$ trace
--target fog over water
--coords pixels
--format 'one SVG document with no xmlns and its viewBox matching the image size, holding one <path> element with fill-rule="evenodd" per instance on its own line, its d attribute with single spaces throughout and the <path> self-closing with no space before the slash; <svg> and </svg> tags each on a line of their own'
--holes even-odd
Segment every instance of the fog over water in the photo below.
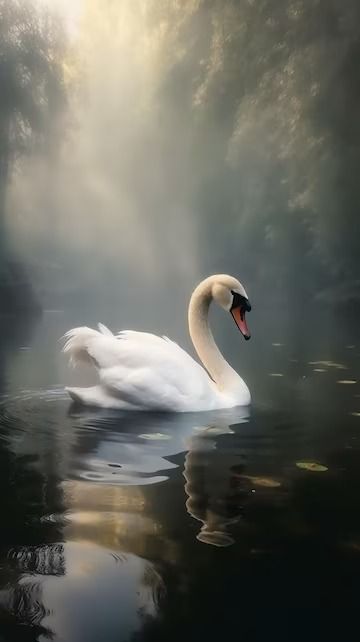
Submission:
<svg viewBox="0 0 360 642">
<path fill-rule="evenodd" d="M 0 190 L 5 194 L 2 216 L 6 218 L 7 240 L 29 267 L 33 283 L 45 307 L 105 300 L 108 306 L 121 299 L 125 307 L 134 294 L 163 303 L 166 290 L 175 288 L 184 303 L 195 281 L 211 272 L 234 272 L 258 298 L 281 297 L 292 304 L 298 293 L 307 300 L 316 297 L 332 301 L 335 296 L 347 300 L 358 299 L 359 276 L 357 220 L 359 146 L 357 61 L 359 3 L 282 1 L 274 7 L 271 2 L 186 0 L 182 3 L 136 0 L 130 3 L 91 0 L 75 3 L 45 0 L 29 10 L 27 2 L 2 0 L 1 9 L 7 17 L 3 38 L 3 83 L 8 102 L 1 115 L 3 131 L 11 131 L 2 161 L 8 167 Z M 32 19 L 22 30 L 26 11 L 30 11 Z"/>
</svg>

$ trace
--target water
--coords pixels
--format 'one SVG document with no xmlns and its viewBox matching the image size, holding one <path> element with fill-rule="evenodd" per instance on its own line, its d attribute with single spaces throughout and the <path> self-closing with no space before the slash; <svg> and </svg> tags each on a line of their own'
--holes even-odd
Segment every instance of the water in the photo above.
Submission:
<svg viewBox="0 0 360 642">
<path fill-rule="evenodd" d="M 255 398 L 251 409 L 180 415 L 82 411 L 71 406 L 62 389 L 63 383 L 92 382 L 91 372 L 72 373 L 59 353 L 58 336 L 80 320 L 60 312 L 46 313 L 37 327 L 16 329 L 9 323 L 2 328 L 1 362 L 0 435 L 1 524 L 0 535 L 0 641 L 55 640 L 70 642 L 99 642 L 239 639 L 248 641 L 341 640 L 356 639 L 360 567 L 360 339 L 356 325 L 324 312 L 308 323 L 253 316 L 253 340 L 246 345 L 235 332 L 225 333 L 223 315 L 215 333 L 224 337 L 222 347 L 248 382 Z"/>
</svg>

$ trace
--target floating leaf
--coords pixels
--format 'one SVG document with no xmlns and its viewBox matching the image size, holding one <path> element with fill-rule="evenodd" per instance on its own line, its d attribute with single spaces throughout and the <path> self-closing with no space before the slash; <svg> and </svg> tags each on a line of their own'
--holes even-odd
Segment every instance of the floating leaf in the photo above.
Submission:
<svg viewBox="0 0 360 642">
<path fill-rule="evenodd" d="M 274 377 L 282 377 L 285 376 L 281 373 L 269 373 L 269 376 Z"/>
<path fill-rule="evenodd" d="M 150 440 L 167 440 L 171 439 L 171 436 L 169 435 L 164 434 L 160 433 L 150 433 L 148 434 L 140 434 L 139 437 L 143 439 Z"/>
<path fill-rule="evenodd" d="M 314 368 L 313 371 L 316 372 L 325 372 L 327 371 L 323 368 Z"/>
<path fill-rule="evenodd" d="M 326 466 L 319 464 L 315 462 L 296 462 L 296 466 L 301 469 L 303 469 L 316 472 L 324 472 L 328 470 Z"/>
<path fill-rule="evenodd" d="M 359 417 L 360 417 L 360 412 L 356 411 L 348 413 L 352 416 Z"/>
<path fill-rule="evenodd" d="M 274 343 L 276 342 L 272 343 L 272 346 L 277 347 L 281 347 L 285 344 L 279 343 Z"/>
<path fill-rule="evenodd" d="M 352 385 L 357 383 L 357 381 L 355 380 L 338 380 L 337 382 L 338 384 L 347 385 Z"/>
<path fill-rule="evenodd" d="M 275 488 L 281 486 L 280 482 L 274 479 L 265 477 L 252 476 L 242 475 L 242 477 L 248 480 L 253 484 L 257 486 L 260 486 L 270 488 Z"/>
<path fill-rule="evenodd" d="M 343 364 L 337 363 L 332 361 L 320 360 L 316 361 L 312 361 L 308 362 L 309 365 L 332 368 L 343 370 L 349 369 Z"/>
<path fill-rule="evenodd" d="M 346 346 L 347 349 L 351 349 L 355 348 L 355 345 L 350 345 Z"/>
</svg>

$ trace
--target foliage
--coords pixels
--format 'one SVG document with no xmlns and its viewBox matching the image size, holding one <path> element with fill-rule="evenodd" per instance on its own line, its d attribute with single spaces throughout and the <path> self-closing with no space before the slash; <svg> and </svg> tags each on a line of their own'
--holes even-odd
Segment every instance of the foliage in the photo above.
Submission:
<svg viewBox="0 0 360 642">
<path fill-rule="evenodd" d="M 64 35 L 61 27 L 47 12 L 39 10 L 31 3 L 26 0 L 0 0 L 0 82 L 1 90 L 0 113 L 0 189 L 5 191 L 5 184 L 12 162 L 22 155 L 34 150 L 38 146 L 47 146 L 49 151 L 55 139 L 56 118 L 61 111 L 65 98 L 62 70 L 62 61 L 64 53 Z"/>
</svg>

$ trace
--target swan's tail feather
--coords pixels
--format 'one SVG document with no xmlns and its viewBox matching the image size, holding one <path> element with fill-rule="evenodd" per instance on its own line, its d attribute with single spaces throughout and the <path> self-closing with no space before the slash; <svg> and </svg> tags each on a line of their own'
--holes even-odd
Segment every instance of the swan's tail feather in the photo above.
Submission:
<svg viewBox="0 0 360 642">
<path fill-rule="evenodd" d="M 74 328 L 65 333 L 63 337 L 65 341 L 63 348 L 63 352 L 69 354 L 70 358 L 70 364 L 74 366 L 81 362 L 85 363 L 98 365 L 95 359 L 89 354 L 88 349 L 89 342 L 93 339 L 99 336 L 99 332 L 90 328 L 83 326 L 85 327 L 80 327 Z"/>
<path fill-rule="evenodd" d="M 102 323 L 98 323 L 98 327 L 100 332 L 104 335 L 107 336 L 114 337 L 113 333 L 103 324 Z"/>
<path fill-rule="evenodd" d="M 62 350 L 70 356 L 70 363 L 74 366 L 81 362 L 94 365 L 99 369 L 112 367 L 118 363 L 119 359 L 118 349 L 119 343 L 117 339 L 106 326 L 99 324 L 99 331 L 84 326 L 71 329 L 62 338 L 65 342 Z"/>
<path fill-rule="evenodd" d="M 69 394 L 70 398 L 76 403 L 84 403 L 84 401 L 83 397 L 81 393 L 81 389 L 65 387 L 65 391 Z"/>
</svg>

